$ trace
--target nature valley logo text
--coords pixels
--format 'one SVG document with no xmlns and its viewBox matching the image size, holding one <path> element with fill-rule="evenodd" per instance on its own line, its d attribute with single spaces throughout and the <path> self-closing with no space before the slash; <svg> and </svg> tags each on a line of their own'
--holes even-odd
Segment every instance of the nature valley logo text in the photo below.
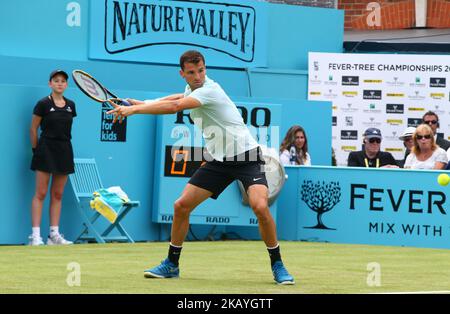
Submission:
<svg viewBox="0 0 450 314">
<path fill-rule="evenodd" d="M 363 82 L 366 83 L 375 83 L 373 84 L 377 83 L 376 84 L 384 82 L 380 79 L 364 79 Z"/>
<path fill-rule="evenodd" d="M 348 97 L 355 97 L 359 94 L 358 93 L 357 91 L 343 91 L 342 94 L 343 96 Z"/>
<path fill-rule="evenodd" d="M 389 97 L 403 97 L 406 95 L 403 93 L 387 93 L 386 96 Z"/>
<path fill-rule="evenodd" d="M 355 146 L 341 146 L 341 150 L 346 152 L 350 152 L 358 150 L 357 149 L 357 147 Z"/>
<path fill-rule="evenodd" d="M 402 148 L 392 148 L 386 147 L 384 150 L 388 152 L 395 152 L 393 153 L 398 152 L 402 152 L 405 150 Z"/>
<path fill-rule="evenodd" d="M 401 125 L 403 124 L 403 120 L 399 119 L 387 119 L 386 122 L 391 125 Z"/>
<path fill-rule="evenodd" d="M 229 55 L 240 60 L 247 62 L 253 61 L 255 50 L 255 37 L 256 15 L 255 9 L 251 6 L 237 5 L 226 3 L 213 3 L 209 2 L 207 8 L 204 2 L 196 1 L 167 1 L 145 0 L 138 2 L 105 0 L 106 11 L 105 48 L 109 54 L 113 54 L 152 45 L 168 45 L 166 44 L 196 46 L 215 50 Z"/>
<path fill-rule="evenodd" d="M 445 94 L 443 93 L 430 93 L 430 97 L 434 99 L 441 99 L 445 98 Z"/>
</svg>

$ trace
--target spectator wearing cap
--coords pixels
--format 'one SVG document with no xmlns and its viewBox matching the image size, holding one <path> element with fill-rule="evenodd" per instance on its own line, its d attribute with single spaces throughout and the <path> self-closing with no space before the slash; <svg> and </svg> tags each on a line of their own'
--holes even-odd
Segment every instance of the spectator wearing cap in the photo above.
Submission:
<svg viewBox="0 0 450 314">
<path fill-rule="evenodd" d="M 405 162 L 407 157 L 410 153 L 414 145 L 413 143 L 413 139 L 412 137 L 414 133 L 416 128 L 414 127 L 407 127 L 399 138 L 403 143 L 404 146 L 406 150 L 405 151 L 404 159 L 398 161 L 398 165 L 403 168 Z"/>
<path fill-rule="evenodd" d="M 69 174 L 74 172 L 73 151 L 71 141 L 72 120 L 76 115 L 75 103 L 63 96 L 68 84 L 68 74 L 64 71 L 59 69 L 51 72 L 49 76 L 49 85 L 51 93 L 38 101 L 34 108 L 31 122 L 30 133 L 31 146 L 33 154 L 31 165 L 31 170 L 35 171 L 35 192 L 31 203 L 32 233 L 29 237 L 29 245 L 43 245 L 40 229 L 43 205 L 50 185 L 50 229 L 47 244 L 52 245 L 59 245 L 72 244 L 71 240 L 67 241 L 59 231 L 59 222 L 61 211 L 64 188 Z M 41 131 L 39 137 L 38 128 Z"/>
<path fill-rule="evenodd" d="M 384 152 L 380 149 L 382 138 L 381 131 L 376 128 L 368 128 L 363 135 L 363 150 L 350 153 L 348 159 L 348 166 L 353 167 L 368 167 L 377 168 L 381 167 L 390 168 L 399 168 L 393 156 L 388 152 Z"/>
<path fill-rule="evenodd" d="M 421 124 L 416 129 L 413 135 L 413 147 L 411 152 L 406 159 L 404 166 L 405 169 L 409 168 L 412 169 L 443 169 L 446 167 L 448 160 L 446 151 L 438 146 L 435 142 L 435 138 L 431 127 L 426 124 Z"/>
</svg>

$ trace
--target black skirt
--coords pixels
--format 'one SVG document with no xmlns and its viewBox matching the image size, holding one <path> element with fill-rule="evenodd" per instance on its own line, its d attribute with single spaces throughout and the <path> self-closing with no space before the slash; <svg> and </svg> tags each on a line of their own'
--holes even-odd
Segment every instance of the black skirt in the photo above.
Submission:
<svg viewBox="0 0 450 314">
<path fill-rule="evenodd" d="M 74 172 L 73 148 L 70 141 L 58 140 L 41 137 L 32 158 L 31 167 L 33 171 L 37 170 L 53 174 L 57 174 L 66 175 Z"/>
</svg>

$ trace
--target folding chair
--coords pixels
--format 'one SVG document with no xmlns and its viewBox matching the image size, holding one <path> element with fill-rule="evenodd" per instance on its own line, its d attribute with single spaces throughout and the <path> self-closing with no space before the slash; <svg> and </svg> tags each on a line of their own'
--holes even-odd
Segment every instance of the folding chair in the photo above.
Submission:
<svg viewBox="0 0 450 314">
<path fill-rule="evenodd" d="M 69 179 L 77 201 L 78 205 L 77 207 L 80 213 L 83 222 L 84 228 L 82 232 L 74 242 L 94 240 L 99 243 L 104 243 L 110 241 L 129 242 L 134 244 L 133 240 L 123 227 L 120 222 L 132 208 L 140 205 L 140 201 L 130 201 L 123 204 L 118 213 L 117 219 L 102 232 L 98 231 L 95 222 L 101 216 L 100 213 L 90 208 L 89 203 L 92 198 L 93 192 L 103 187 L 95 159 L 75 159 L 75 173 L 69 175 Z M 118 230 L 121 236 L 108 236 L 114 229 Z"/>
</svg>

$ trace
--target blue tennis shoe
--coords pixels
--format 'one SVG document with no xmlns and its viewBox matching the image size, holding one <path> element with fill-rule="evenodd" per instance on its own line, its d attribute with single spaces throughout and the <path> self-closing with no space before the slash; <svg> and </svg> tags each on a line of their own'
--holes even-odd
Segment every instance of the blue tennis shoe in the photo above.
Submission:
<svg viewBox="0 0 450 314">
<path fill-rule="evenodd" d="M 165 260 L 161 262 L 161 264 L 153 268 L 144 271 L 144 277 L 149 278 L 175 278 L 179 277 L 179 267 L 174 264 L 171 262 L 166 258 Z"/>
<path fill-rule="evenodd" d="M 294 278 L 290 275 L 285 267 L 281 261 L 276 261 L 272 267 L 272 271 L 274 278 L 277 284 L 284 285 L 291 285 L 295 284 Z"/>
</svg>

